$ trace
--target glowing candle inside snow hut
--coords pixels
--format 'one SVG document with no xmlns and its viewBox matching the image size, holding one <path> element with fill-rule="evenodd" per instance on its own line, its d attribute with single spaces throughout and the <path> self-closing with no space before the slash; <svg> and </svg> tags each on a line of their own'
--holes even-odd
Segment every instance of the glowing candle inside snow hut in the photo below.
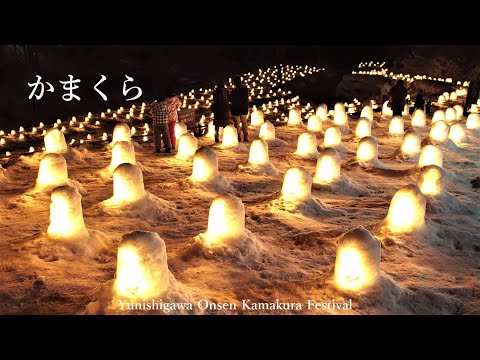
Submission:
<svg viewBox="0 0 480 360">
<path fill-rule="evenodd" d="M 116 202 L 128 204 L 133 203 L 145 197 L 143 177 L 141 169 L 136 165 L 129 163 L 123 163 L 117 166 L 113 174 L 113 185 L 114 193 L 113 198 Z"/>
<path fill-rule="evenodd" d="M 125 123 L 118 123 L 114 128 L 113 132 L 112 141 L 112 145 L 119 141 L 131 142 L 131 130 L 129 126 Z"/>
<path fill-rule="evenodd" d="M 372 106 L 368 105 L 367 105 L 365 106 L 364 106 L 361 112 L 360 117 L 362 117 L 367 118 L 371 123 L 373 120 L 374 114 Z"/>
<path fill-rule="evenodd" d="M 76 188 L 68 185 L 64 185 L 59 187 L 54 188 L 51 194 L 50 215 L 50 223 L 47 232 L 49 238 L 57 240 L 64 240 L 68 241 L 88 237 L 88 232 L 84 223 L 81 200 L 81 196 Z"/>
<path fill-rule="evenodd" d="M 222 145 L 225 147 L 230 148 L 237 147 L 239 143 L 238 141 L 238 137 L 237 130 L 234 126 L 230 125 L 229 125 L 224 128 L 222 141 Z"/>
<path fill-rule="evenodd" d="M 435 122 L 431 128 L 430 133 L 429 135 L 431 139 L 436 141 L 439 142 L 443 142 L 447 140 L 448 139 L 449 129 L 449 125 L 444 121 L 440 120 L 440 121 Z"/>
<path fill-rule="evenodd" d="M 245 232 L 245 208 L 240 198 L 230 194 L 223 194 L 215 198 L 212 203 L 209 210 L 208 226 L 206 234 L 207 242 L 208 245 L 213 245 L 224 242 L 227 242 L 231 239 L 241 237 Z"/>
<path fill-rule="evenodd" d="M 340 171 L 341 165 L 340 158 L 337 151 L 333 148 L 326 148 L 320 152 L 319 157 L 317 161 L 315 174 L 313 180 L 314 183 L 323 184 L 330 184 L 336 181 L 340 178 Z"/>
<path fill-rule="evenodd" d="M 342 139 L 341 136 L 341 130 L 335 127 L 330 127 L 325 131 L 324 142 L 324 146 L 327 147 L 335 147 L 341 144 Z"/>
<path fill-rule="evenodd" d="M 165 243 L 157 233 L 142 231 L 135 231 L 123 236 L 119 244 L 117 256 L 117 268 L 114 287 L 117 295 L 123 298 L 134 299 L 151 299 L 161 295 L 169 288 L 169 276 Z"/>
<path fill-rule="evenodd" d="M 444 170 L 436 165 L 429 165 L 421 168 L 420 172 L 418 177 L 417 184 L 423 194 L 427 196 L 437 196 L 442 194 L 444 186 Z"/>
<path fill-rule="evenodd" d="M 306 132 L 301 134 L 298 138 L 297 149 L 296 154 L 301 156 L 308 157 L 318 157 L 317 143 L 317 139 L 315 134 L 310 132 Z"/>
<path fill-rule="evenodd" d="M 112 150 L 112 156 L 110 166 L 111 171 L 115 170 L 118 165 L 125 163 L 136 164 L 136 160 L 134 148 L 132 143 L 125 141 L 117 141 L 114 146 Z"/>
<path fill-rule="evenodd" d="M 406 155 L 411 156 L 415 156 L 419 154 L 421 150 L 421 137 L 419 133 L 414 131 L 407 131 L 405 134 L 401 147 L 401 152 Z"/>
<path fill-rule="evenodd" d="M 263 112 L 259 110 L 256 110 L 251 113 L 251 125 L 257 127 L 259 127 L 263 125 L 264 123 L 264 116 Z"/>
<path fill-rule="evenodd" d="M 275 141 L 275 128 L 273 124 L 269 121 L 267 119 L 262 125 L 260 129 L 259 135 L 259 139 L 260 138 L 266 141 Z"/>
<path fill-rule="evenodd" d="M 65 160 L 62 155 L 54 153 L 50 153 L 43 156 L 40 162 L 38 174 L 36 182 L 36 188 L 52 188 L 68 184 L 68 175 L 67 164 Z"/>
<path fill-rule="evenodd" d="M 395 136 L 402 136 L 404 133 L 404 121 L 402 117 L 398 116 L 393 116 L 390 122 L 389 127 L 389 134 Z"/>
<path fill-rule="evenodd" d="M 371 134 L 371 122 L 368 118 L 364 117 L 360 117 L 360 119 L 359 119 L 356 127 L 355 134 L 357 138 L 361 138 L 372 135 Z"/>
<path fill-rule="evenodd" d="M 176 140 L 177 139 L 180 138 L 182 135 L 187 133 L 188 132 L 186 124 L 181 122 L 177 122 L 175 125 L 174 131 Z"/>
<path fill-rule="evenodd" d="M 63 154 L 67 152 L 68 150 L 64 134 L 57 128 L 53 128 L 46 131 L 44 138 L 45 149 L 46 153 L 52 153 Z"/>
<path fill-rule="evenodd" d="M 288 125 L 293 126 L 298 126 L 301 124 L 302 124 L 301 112 L 299 109 L 295 108 L 291 109 L 290 108 L 288 120 Z"/>
<path fill-rule="evenodd" d="M 392 198 L 386 220 L 389 230 L 395 233 L 408 233 L 412 231 L 423 227 L 425 221 L 426 199 L 420 190 L 417 185 L 410 184 L 405 186 L 396 192 L 393 198 Z"/>
<path fill-rule="evenodd" d="M 378 161 L 378 143 L 375 137 L 368 136 L 361 139 L 358 146 L 356 155 L 356 159 L 359 163 L 364 164 L 372 164 Z"/>
<path fill-rule="evenodd" d="M 433 124 L 438 121 L 445 121 L 446 119 L 445 111 L 441 110 L 436 110 L 433 115 L 432 120 L 432 124 Z"/>
<path fill-rule="evenodd" d="M 323 104 L 321 104 L 317 107 L 316 111 L 316 115 L 322 120 L 320 121 L 326 121 L 328 118 L 328 109 L 327 105 Z"/>
<path fill-rule="evenodd" d="M 457 144 L 465 143 L 468 142 L 468 138 L 466 130 L 466 125 L 462 123 L 459 122 L 454 124 L 450 127 L 450 129 L 448 137 Z"/>
<path fill-rule="evenodd" d="M 414 127 L 425 127 L 426 125 L 426 116 L 425 112 L 421 109 L 416 109 L 413 114 L 412 116 L 411 125 Z"/>
<path fill-rule="evenodd" d="M 447 122 L 451 122 L 456 120 L 457 116 L 457 113 L 455 109 L 451 107 L 449 108 L 447 108 L 445 112 L 445 119 Z"/>
<path fill-rule="evenodd" d="M 352 230 L 343 235 L 338 244 L 336 256 L 334 278 L 336 287 L 342 290 L 349 291 L 360 291 L 373 286 L 378 283 L 380 271 L 381 245 L 379 241 L 367 230 L 361 227 Z"/>
<path fill-rule="evenodd" d="M 198 147 L 198 142 L 196 137 L 190 133 L 187 132 L 180 136 L 178 142 L 178 153 L 177 155 L 181 158 L 185 159 L 189 159 L 193 158 Z"/>
<path fill-rule="evenodd" d="M 218 158 L 214 150 L 208 147 L 201 147 L 196 151 L 194 156 L 193 165 L 192 176 L 193 180 L 200 182 L 208 182 L 213 180 L 218 174 Z"/>
<path fill-rule="evenodd" d="M 268 143 L 262 139 L 257 139 L 252 142 L 250 149 L 248 162 L 251 164 L 258 165 L 265 165 L 269 163 Z"/>
<path fill-rule="evenodd" d="M 285 174 L 281 193 L 284 198 L 288 200 L 299 201 L 303 201 L 308 200 L 311 194 L 312 178 L 309 172 L 305 168 L 301 167 L 293 167 L 289 168 Z"/>
<path fill-rule="evenodd" d="M 308 119 L 307 127 L 308 131 L 313 132 L 321 132 L 322 130 L 322 120 L 316 115 L 311 115 Z"/>
<path fill-rule="evenodd" d="M 440 167 L 444 166 L 443 165 L 443 156 L 441 150 L 437 147 L 433 145 L 426 145 L 422 147 L 420 154 L 418 165 L 419 167 L 423 167 L 429 165 L 436 165 Z"/>
<path fill-rule="evenodd" d="M 476 113 L 470 113 L 467 118 L 466 125 L 467 129 L 472 130 L 476 130 L 480 129 L 480 114 Z"/>
</svg>

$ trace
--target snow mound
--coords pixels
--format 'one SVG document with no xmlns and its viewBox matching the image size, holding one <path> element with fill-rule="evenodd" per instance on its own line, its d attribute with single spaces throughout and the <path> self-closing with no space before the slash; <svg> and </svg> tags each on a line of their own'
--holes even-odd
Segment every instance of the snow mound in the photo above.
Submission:
<svg viewBox="0 0 480 360">
<path fill-rule="evenodd" d="M 223 150 L 229 150 L 238 153 L 246 152 L 248 151 L 244 144 L 239 143 L 238 138 L 237 129 L 233 125 L 229 125 L 224 128 L 223 134 L 222 143 L 217 147 Z"/>
<path fill-rule="evenodd" d="M 85 161 L 85 157 L 89 151 L 84 148 L 80 151 L 75 148 L 69 147 L 66 153 L 61 154 L 67 162 L 82 163 L 86 162 Z M 32 166 L 38 166 L 41 160 L 47 153 L 45 152 L 38 152 L 31 155 L 21 155 L 18 160 L 27 165 Z"/>
<path fill-rule="evenodd" d="M 249 230 L 245 229 L 243 234 L 236 236 L 218 244 L 213 245 L 209 245 L 211 238 L 208 233 L 201 233 L 193 239 L 195 241 L 183 254 L 184 258 L 187 258 L 191 256 L 201 256 L 206 258 L 223 257 L 230 258 L 242 264 L 252 266 L 257 263 L 261 262 L 261 258 L 265 256 L 265 250 L 263 244 Z"/>
<path fill-rule="evenodd" d="M 454 215 L 450 215 L 453 219 L 445 219 L 441 217 L 436 218 L 435 221 L 430 227 L 430 231 L 426 237 L 427 242 L 430 246 L 441 247 L 443 251 L 450 255 L 457 255 L 458 257 L 459 252 L 468 252 L 475 256 L 480 252 L 479 237 L 477 233 L 473 234 L 469 231 L 458 228 L 454 230 L 448 227 L 448 223 L 455 219 Z M 478 223 L 480 219 L 477 215 L 466 222 L 459 217 L 457 218 L 459 222 L 470 226 L 474 223 Z"/>
<path fill-rule="evenodd" d="M 57 186 L 68 185 L 73 187 L 77 189 L 81 195 L 85 195 L 86 191 L 81 183 L 75 180 L 69 179 L 67 179 L 64 183 L 54 186 L 36 186 L 25 194 L 25 195 L 35 197 L 42 197 L 42 195 L 45 195 L 50 196 L 51 191 Z"/>
<path fill-rule="evenodd" d="M 402 144 L 393 154 L 392 158 L 400 162 L 409 162 L 418 163 L 418 159 L 420 154 L 421 148 L 421 135 L 418 131 L 410 130 L 405 133 Z"/>
<path fill-rule="evenodd" d="M 300 212 L 302 215 L 315 217 L 320 216 L 331 216 L 340 215 L 342 212 L 327 209 L 319 199 L 314 198 L 311 194 L 313 180 L 311 175 L 304 167 L 292 167 L 287 170 L 285 174 L 281 192 L 279 198 L 272 201 L 269 205 L 273 212 L 278 211 L 285 211 L 293 213 Z"/>
<path fill-rule="evenodd" d="M 422 141 L 422 146 L 428 145 L 432 145 L 436 146 L 445 150 L 454 151 L 456 151 L 460 148 L 449 138 L 447 138 L 443 141 L 436 141 L 429 137 L 428 137 Z"/>
<path fill-rule="evenodd" d="M 201 312 L 192 306 L 192 298 L 193 292 L 184 285 L 177 281 L 168 268 L 165 242 L 160 237 L 157 233 L 142 231 L 135 231 L 123 236 L 118 248 L 117 268 L 115 279 L 107 282 L 97 293 L 93 302 L 89 303 L 82 314 L 196 314 Z"/>
<path fill-rule="evenodd" d="M 68 162 L 74 162 L 79 163 L 84 162 L 84 158 L 86 154 L 89 152 L 85 149 L 82 151 L 80 151 L 75 148 L 69 147 L 67 152 L 64 154 L 62 154 L 67 161 Z"/>
<path fill-rule="evenodd" d="M 278 174 L 279 172 L 270 162 L 266 164 L 251 164 L 249 163 L 245 165 L 238 165 L 238 171 L 241 172 L 250 174 L 255 175 L 268 175 L 273 176 Z"/>
<path fill-rule="evenodd" d="M 369 194 L 369 191 L 364 187 L 354 182 L 348 177 L 342 174 L 339 179 L 329 184 L 321 184 L 313 183 L 312 188 L 315 190 L 324 191 L 333 194 L 340 194 L 350 196 L 365 196 Z"/>
<path fill-rule="evenodd" d="M 294 156 L 304 159 L 308 159 L 317 160 L 319 155 L 317 147 L 317 139 L 315 133 L 310 132 L 306 132 L 301 134 L 298 138 L 297 149 L 294 153 Z"/>
<path fill-rule="evenodd" d="M 63 185 L 52 190 L 50 208 L 50 223 L 47 230 L 47 235 L 50 240 L 60 242 L 71 249 L 71 250 L 84 256 L 92 257 L 96 255 L 102 248 L 106 247 L 107 236 L 103 233 L 99 231 L 87 229 L 84 222 L 81 200 L 82 197 L 76 188 L 68 185 Z"/>
<path fill-rule="evenodd" d="M 192 186 L 199 187 L 208 191 L 211 191 L 219 193 L 234 192 L 230 181 L 225 178 L 218 170 L 218 158 L 214 150 L 208 147 L 203 146 L 196 151 L 193 162 L 192 171 L 192 175 L 188 178 L 179 182 L 180 186 L 185 187 L 190 187 Z"/>
<path fill-rule="evenodd" d="M 277 138 L 273 140 L 264 140 L 268 143 L 269 147 L 277 147 L 284 146 L 288 144 L 286 141 Z"/>
<path fill-rule="evenodd" d="M 439 214 L 455 214 L 474 215 L 478 215 L 479 211 L 478 206 L 474 203 L 466 201 L 461 200 L 455 196 L 447 192 L 444 192 L 438 196 L 427 196 L 427 206 L 426 208 L 428 213 Z"/>
<path fill-rule="evenodd" d="M 5 169 L 0 165 L 0 182 L 7 181 L 8 179 L 6 173 L 7 175 L 7 170 Z"/>
<path fill-rule="evenodd" d="M 292 213 L 299 213 L 305 216 L 310 217 L 322 217 L 339 216 L 343 214 L 343 212 L 336 210 L 331 210 L 326 207 L 320 200 L 311 196 L 308 199 L 300 201 L 292 200 L 281 196 L 279 199 L 273 200 L 270 204 L 272 211 L 284 211 Z"/>
<path fill-rule="evenodd" d="M 243 153 L 248 152 L 248 150 L 244 144 L 240 143 L 238 145 L 234 146 L 227 146 L 223 144 L 218 145 L 218 148 L 225 151 L 230 151 L 236 153 Z"/>
<path fill-rule="evenodd" d="M 323 144 L 321 148 L 322 149 L 324 149 L 330 147 L 334 148 L 337 152 L 345 154 L 355 154 L 355 152 L 347 148 L 344 144 L 334 145 L 327 145 Z"/>
<path fill-rule="evenodd" d="M 231 181 L 225 178 L 220 172 L 209 181 L 203 182 L 205 181 L 198 181 L 191 177 L 188 178 L 179 182 L 180 186 L 185 187 L 197 187 L 209 192 L 214 192 L 219 194 L 228 193 L 233 193 L 234 189 Z"/>
<path fill-rule="evenodd" d="M 109 240 L 108 236 L 104 233 L 100 231 L 87 228 L 88 233 L 88 237 L 86 237 L 79 239 L 74 242 L 69 242 L 65 243 L 65 246 L 71 249 L 74 253 L 78 253 L 80 255 L 90 257 L 95 257 L 102 249 L 106 248 L 106 244 Z"/>
<path fill-rule="evenodd" d="M 234 259 L 238 262 L 249 265 L 260 262 L 265 250 L 263 244 L 249 231 L 245 227 L 245 209 L 242 200 L 233 195 L 228 194 L 217 196 L 213 201 L 209 210 L 208 227 L 206 233 L 201 233 L 194 238 L 194 243 L 189 246 L 183 254 L 183 258 L 187 259 L 193 256 L 202 256 L 207 258 L 214 257 L 228 257 Z"/>
<path fill-rule="evenodd" d="M 176 208 L 174 204 L 159 198 L 145 191 L 142 170 L 136 165 L 128 163 L 124 163 L 117 167 L 113 175 L 113 187 L 114 193 L 112 197 L 104 201 L 95 208 L 97 215 L 102 215 L 136 217 L 152 220 L 160 220 L 167 221 L 176 219 Z"/>
<path fill-rule="evenodd" d="M 405 162 L 417 164 L 418 162 L 419 157 L 419 153 L 417 154 L 412 155 L 404 153 L 401 148 L 400 148 L 396 150 L 392 156 L 392 159 L 394 159 L 399 162 Z"/>
<path fill-rule="evenodd" d="M 111 280 L 104 284 L 94 296 L 93 302 L 88 303 L 84 311 L 80 312 L 80 315 L 200 315 L 204 312 L 194 305 L 193 295 L 193 291 L 183 284 L 177 281 L 171 272 L 168 277 L 170 286 L 161 298 L 151 299 L 136 302 L 132 302 L 127 299 L 116 296 L 115 291 L 115 281 Z"/>
<path fill-rule="evenodd" d="M 412 184 L 408 184 L 397 191 L 391 200 L 387 216 L 375 226 L 374 235 L 385 241 L 401 242 L 414 240 L 421 242 L 430 233 L 425 218 L 426 204 L 427 200 L 417 185 Z"/>
<path fill-rule="evenodd" d="M 118 202 L 113 198 L 108 199 L 93 207 L 94 213 L 98 215 L 105 215 L 114 217 L 121 216 L 132 218 L 140 218 L 152 221 L 172 221 L 177 220 L 175 204 L 157 197 L 150 193 L 146 192 L 144 197 L 141 199 L 132 203 L 126 203 Z"/>
</svg>

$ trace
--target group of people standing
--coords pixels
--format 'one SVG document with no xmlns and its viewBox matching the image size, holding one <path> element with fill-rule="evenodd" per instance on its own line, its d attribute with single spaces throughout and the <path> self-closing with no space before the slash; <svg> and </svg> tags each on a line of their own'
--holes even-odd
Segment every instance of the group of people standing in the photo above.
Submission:
<svg viewBox="0 0 480 360">
<path fill-rule="evenodd" d="M 171 89 L 167 89 L 166 93 L 162 101 L 155 101 L 151 104 L 149 112 L 153 119 L 153 124 L 156 153 L 161 153 L 162 141 L 166 153 L 172 153 L 172 147 L 174 150 L 176 145 L 175 126 L 178 120 L 178 116 L 177 109 L 183 104 Z"/>
<path fill-rule="evenodd" d="M 213 93 L 213 102 L 211 108 L 214 115 L 213 123 L 215 127 L 215 142 L 219 143 L 219 129 L 232 123 L 231 118 L 237 130 L 238 137 L 238 141 L 241 142 L 241 134 L 243 134 L 243 141 L 248 143 L 248 120 L 249 104 L 248 91 L 247 87 L 242 84 L 241 76 L 234 76 L 234 82 L 235 88 L 229 93 L 223 80 L 219 81 L 216 88 Z M 149 112 L 153 119 L 153 124 L 156 152 L 161 153 L 162 142 L 166 153 L 172 153 L 172 149 L 175 149 L 176 144 L 175 131 L 175 125 L 178 120 L 178 116 L 177 109 L 183 104 L 175 94 L 168 88 L 162 101 L 155 101 L 151 104 Z"/>
<path fill-rule="evenodd" d="M 246 86 L 242 84 L 241 76 L 235 76 L 233 80 L 235 87 L 229 94 L 228 90 L 225 87 L 223 80 L 219 81 L 216 88 L 213 93 L 213 102 L 211 109 L 214 115 L 215 137 L 215 142 L 219 143 L 219 129 L 232 123 L 230 117 L 233 119 L 233 123 L 237 130 L 238 140 L 240 142 L 242 141 L 241 134 L 243 134 L 243 141 L 248 143 L 248 115 L 249 107 L 248 90 Z"/>
<path fill-rule="evenodd" d="M 401 116 L 405 106 L 407 100 L 406 99 L 408 92 L 403 80 L 399 80 L 392 86 L 390 82 L 386 82 L 381 89 L 382 103 L 389 100 L 389 106 L 392 110 L 394 116 Z M 430 112 L 430 99 L 422 92 L 424 91 L 419 91 L 415 100 L 414 105 L 411 110 L 412 112 L 417 109 L 425 110 L 426 114 Z"/>
<path fill-rule="evenodd" d="M 235 87 L 230 93 L 226 88 L 223 80 L 218 81 L 216 88 L 213 93 L 213 102 L 211 108 L 214 115 L 213 123 L 215 128 L 215 142 L 219 143 L 219 129 L 233 123 L 237 130 L 238 140 L 241 143 L 243 137 L 243 142 L 248 142 L 248 122 L 249 104 L 248 91 L 247 87 L 242 84 L 241 76 L 234 76 L 234 83 Z M 166 93 L 162 100 L 153 102 L 150 108 L 150 113 L 153 119 L 156 153 L 161 152 L 162 142 L 166 153 L 171 153 L 176 146 L 175 129 L 175 125 L 178 120 L 178 116 L 177 109 L 183 104 L 171 89 L 167 89 Z M 386 82 L 381 89 L 382 103 L 389 100 L 389 105 L 394 115 L 402 116 L 405 105 L 407 94 L 407 89 L 403 80 L 399 80 L 392 86 L 390 82 Z M 428 113 L 429 109 L 429 99 L 424 97 L 423 92 L 419 92 L 416 98 L 414 106 L 412 110 L 421 109 Z"/>
</svg>

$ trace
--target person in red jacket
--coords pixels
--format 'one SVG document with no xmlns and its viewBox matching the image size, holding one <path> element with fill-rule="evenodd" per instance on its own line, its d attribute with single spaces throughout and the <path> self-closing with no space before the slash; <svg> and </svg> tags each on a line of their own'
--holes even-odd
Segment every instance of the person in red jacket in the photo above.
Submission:
<svg viewBox="0 0 480 360">
<path fill-rule="evenodd" d="M 167 88 L 166 95 L 167 95 L 165 101 L 167 101 L 169 104 L 168 127 L 169 129 L 170 140 L 172 148 L 175 149 L 176 145 L 175 126 L 178 120 L 178 114 L 177 109 L 183 104 L 178 97 L 171 88 Z"/>
</svg>

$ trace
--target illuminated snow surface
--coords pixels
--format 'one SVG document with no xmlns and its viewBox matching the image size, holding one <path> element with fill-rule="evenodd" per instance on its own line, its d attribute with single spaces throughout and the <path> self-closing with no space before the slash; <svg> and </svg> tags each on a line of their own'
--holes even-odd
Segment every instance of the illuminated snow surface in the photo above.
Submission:
<svg viewBox="0 0 480 360">
<path fill-rule="evenodd" d="M 301 166 L 314 175 L 316 162 L 291 156 L 297 149 L 298 136 L 306 130 L 299 127 L 276 127 L 276 138 L 287 143 L 281 146 L 269 146 L 269 161 L 278 172 L 274 175 L 261 175 L 238 171 L 239 166 L 248 163 L 249 151 L 237 152 L 222 148 L 207 137 L 198 138 L 198 148 L 209 145 L 218 155 L 219 171 L 230 183 L 221 189 L 241 199 L 245 207 L 245 231 L 254 237 L 260 251 L 252 253 L 250 248 L 237 248 L 236 256 L 205 251 L 186 251 L 208 227 L 209 209 L 218 192 L 207 186 L 193 186 L 186 181 L 192 174 L 192 161 L 179 159 L 173 154 L 155 154 L 152 142 L 144 143 L 136 151 L 136 160 L 150 170 L 143 172 L 144 190 L 157 200 L 152 206 L 163 215 L 151 220 L 144 207 L 106 214 L 98 211 L 98 205 L 113 195 L 113 178 L 100 175 L 110 162 L 111 152 L 108 148 L 75 151 L 82 154 L 83 161 L 66 158 L 69 178 L 80 183 L 86 189 L 81 201 L 85 226 L 105 234 L 105 247 L 92 256 L 84 256 L 47 237 L 50 202 L 48 198 L 28 196 L 28 191 L 35 186 L 39 161 L 20 161 L 1 172 L 7 180 L 2 181 L 0 191 L 0 226 L 4 229 L 0 235 L 0 312 L 7 314 L 77 314 L 83 312 L 115 278 L 118 245 L 123 235 L 139 230 L 157 233 L 165 241 L 168 267 L 183 295 L 169 299 L 197 302 L 202 299 L 214 302 L 235 303 L 238 310 L 205 311 L 209 313 L 283 314 L 295 312 L 310 314 L 345 313 L 372 314 L 462 314 L 479 312 L 480 244 L 479 192 L 469 182 L 480 174 L 480 138 L 469 130 L 470 144 L 463 144 L 453 151 L 442 147 L 446 194 L 431 204 L 427 201 L 424 231 L 416 234 L 387 234 L 378 225 L 386 218 L 392 197 L 401 187 L 417 183 L 419 170 L 414 163 L 397 161 L 393 155 L 402 142 L 387 137 L 389 121 L 381 121 L 376 112 L 377 127 L 371 133 L 378 141 L 378 158 L 384 166 L 395 171 L 380 172 L 356 166 L 343 166 L 356 156 L 358 143 L 347 141 L 352 135 L 342 135 L 342 146 L 349 151 L 339 151 L 342 177 L 352 182 L 350 188 L 313 185 L 311 193 L 328 211 L 314 214 L 287 210 L 272 204 L 280 198 L 285 170 Z M 380 279 L 377 286 L 366 293 L 343 293 L 334 286 L 333 280 L 337 243 L 342 235 L 361 225 L 382 242 Z M 254 302 L 300 302 L 302 310 L 258 310 L 241 309 L 244 298 Z M 353 310 L 308 310 L 307 302 L 310 298 L 319 302 L 352 300 Z M 250 128 L 250 141 L 257 140 L 259 129 Z M 349 119 L 349 127 L 355 130 L 356 122 Z M 405 120 L 405 129 L 410 129 L 410 120 Z M 323 136 L 318 135 L 318 143 L 323 144 Z M 240 143 L 248 149 L 252 143 Z M 424 131 L 422 141 L 429 134 Z"/>
</svg>

